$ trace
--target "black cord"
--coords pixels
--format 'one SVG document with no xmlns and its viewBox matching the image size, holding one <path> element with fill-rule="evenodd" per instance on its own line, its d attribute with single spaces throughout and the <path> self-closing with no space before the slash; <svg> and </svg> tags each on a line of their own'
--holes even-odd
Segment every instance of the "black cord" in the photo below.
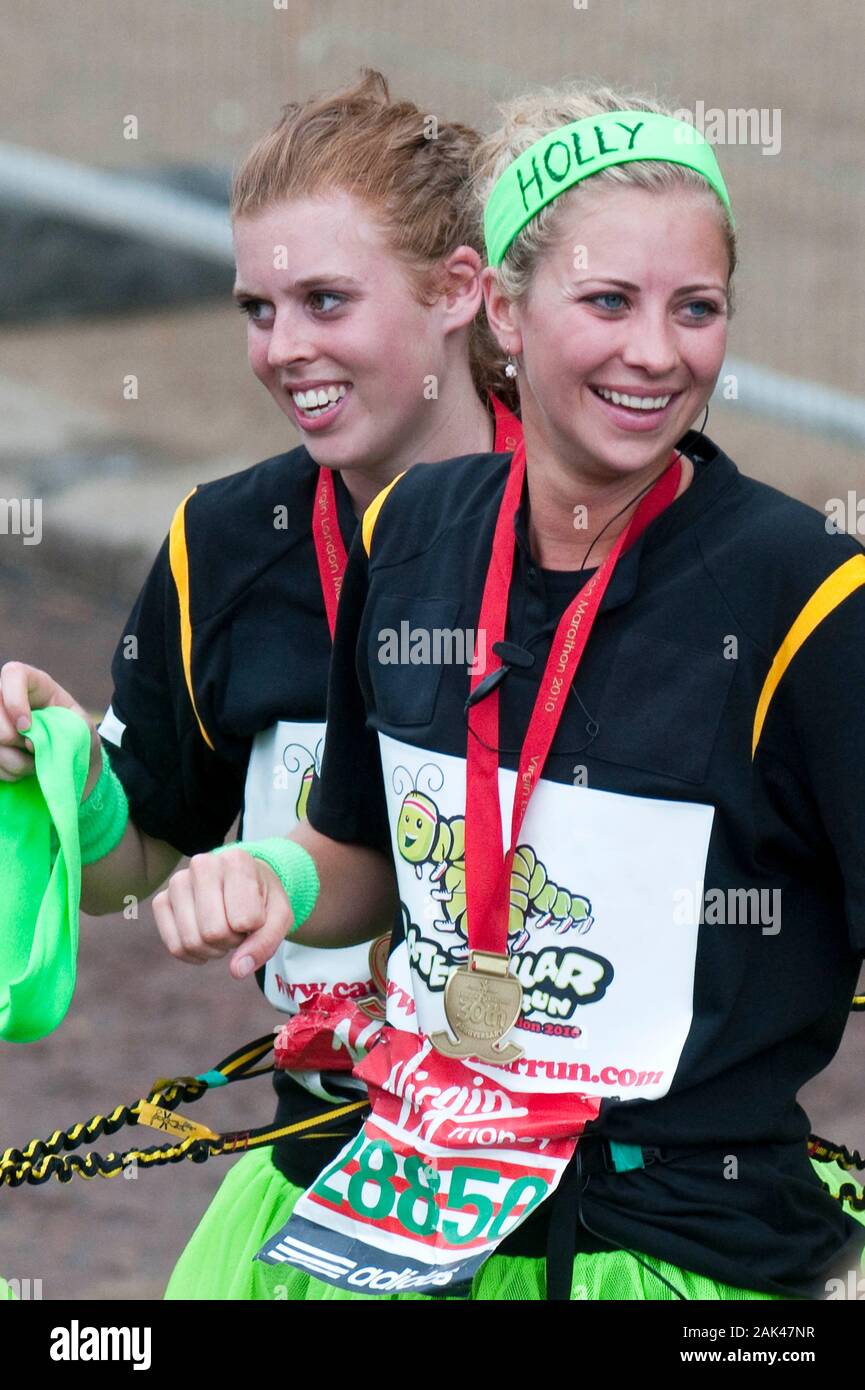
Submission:
<svg viewBox="0 0 865 1390">
<path fill-rule="evenodd" d="M 587 720 L 586 732 L 589 736 L 588 741 L 578 748 L 561 751 L 557 756 L 568 757 L 575 756 L 585 752 L 596 739 L 600 731 L 600 726 L 597 720 L 589 713 L 573 685 L 569 693 L 575 698 Z M 467 730 L 486 750 L 494 753 L 517 756 L 523 751 L 521 747 L 506 748 L 489 745 L 472 727 L 469 721 L 469 707 L 464 707 L 463 715 Z"/>
<path fill-rule="evenodd" d="M 639 493 L 620 509 L 606 524 L 594 539 L 588 549 L 579 568 L 585 570 L 589 555 L 598 541 L 611 524 L 652 488 L 659 479 L 654 479 Z M 681 451 L 678 451 L 659 477 L 663 477 L 682 457 Z M 697 435 L 701 437 L 708 419 L 709 407 L 707 403 L 702 424 Z"/>
<path fill-rule="evenodd" d="M 610 1237 L 602 1234 L 592 1227 L 585 1218 L 582 1206 L 582 1199 L 583 1189 L 579 1180 L 582 1175 L 582 1170 L 580 1150 L 578 1142 L 575 1154 L 578 1178 L 576 1189 L 577 1211 L 578 1219 L 585 1230 L 603 1242 L 614 1245 L 617 1249 L 629 1255 L 671 1290 L 677 1299 L 684 1301 L 689 1301 L 686 1295 L 676 1288 L 669 1280 L 632 1250 L 628 1249 Z M 586 1174 L 586 1188 L 590 1180 L 590 1176 Z"/>
<path fill-rule="evenodd" d="M 464 706 L 463 715 L 468 732 L 488 751 L 499 754 L 516 755 L 521 753 L 521 748 L 494 747 L 486 743 L 471 726 L 469 719 L 471 704 L 477 701 L 481 686 Z M 609 526 L 654 486 L 658 479 L 653 479 L 609 520 L 591 543 L 578 569 L 584 570 L 592 550 Z M 577 749 L 568 750 L 568 756 L 577 755 L 586 751 L 597 738 L 599 731 L 598 723 L 586 708 L 572 685 L 569 693 L 574 696 L 587 720 L 586 731 L 589 736 L 588 742 Z M 489 689 L 482 694 L 490 693 L 503 681 L 511 668 L 506 662 L 484 679 L 490 682 Z M 661 477 L 682 458 L 679 450 L 659 477 Z M 697 435 L 702 436 L 708 419 L 709 407 L 707 402 L 702 423 Z M 538 638 L 530 638 L 528 645 Z"/>
</svg>

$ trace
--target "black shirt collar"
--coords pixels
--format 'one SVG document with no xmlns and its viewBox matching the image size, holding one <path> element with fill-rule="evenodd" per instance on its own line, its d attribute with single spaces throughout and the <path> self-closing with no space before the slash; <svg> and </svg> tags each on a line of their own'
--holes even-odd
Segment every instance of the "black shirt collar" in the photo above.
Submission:
<svg viewBox="0 0 865 1390">
<path fill-rule="evenodd" d="M 694 464 L 694 477 L 689 487 L 656 518 L 621 558 L 605 593 L 601 606 L 601 612 L 616 608 L 631 600 L 636 590 L 641 556 L 645 550 L 653 550 L 664 544 L 666 540 L 689 526 L 739 474 L 735 464 L 710 438 L 700 432 L 689 430 L 675 446 Z M 514 530 L 517 545 L 526 565 L 533 565 L 528 533 L 529 507 L 528 491 L 524 486 L 522 499 L 514 518 Z"/>
</svg>

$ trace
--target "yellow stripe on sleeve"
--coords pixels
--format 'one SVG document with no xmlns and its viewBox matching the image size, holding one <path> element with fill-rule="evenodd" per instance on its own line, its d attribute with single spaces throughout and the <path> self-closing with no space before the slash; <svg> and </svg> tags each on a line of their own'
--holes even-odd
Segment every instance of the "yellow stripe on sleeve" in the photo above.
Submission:
<svg viewBox="0 0 865 1390">
<path fill-rule="evenodd" d="M 388 494 L 395 485 L 404 474 L 405 470 L 393 479 L 382 491 L 378 493 L 364 513 L 362 521 L 362 535 L 364 547 L 368 556 L 371 552 L 372 535 L 379 513 Z"/>
<path fill-rule="evenodd" d="M 214 746 L 199 716 L 194 694 L 191 669 L 192 634 L 189 599 L 189 569 L 185 527 L 185 511 L 187 502 L 197 489 L 193 488 L 178 506 L 171 524 L 169 536 L 169 559 L 179 601 L 181 650 L 184 674 L 191 704 L 203 738 L 212 751 Z"/>
<path fill-rule="evenodd" d="M 786 670 L 801 647 L 817 627 L 840 603 L 865 582 L 865 555 L 857 555 L 840 565 L 817 589 L 804 606 L 790 628 L 775 656 L 766 678 L 757 704 L 753 728 L 752 759 L 755 755 L 772 698 Z"/>
</svg>

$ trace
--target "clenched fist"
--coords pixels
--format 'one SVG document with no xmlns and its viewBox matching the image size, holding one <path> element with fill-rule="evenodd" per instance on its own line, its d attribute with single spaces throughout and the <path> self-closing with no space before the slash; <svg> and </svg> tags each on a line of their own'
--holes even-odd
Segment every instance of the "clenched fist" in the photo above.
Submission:
<svg viewBox="0 0 865 1390">
<path fill-rule="evenodd" d="M 241 849 L 229 849 L 223 852 L 194 855 L 187 868 L 174 874 L 163 891 L 153 898 L 154 915 L 161 940 L 171 955 L 185 962 L 203 964 L 233 952 L 229 968 L 235 979 L 243 979 L 271 958 L 294 924 L 293 912 L 280 880 L 270 866 Z"/>
</svg>

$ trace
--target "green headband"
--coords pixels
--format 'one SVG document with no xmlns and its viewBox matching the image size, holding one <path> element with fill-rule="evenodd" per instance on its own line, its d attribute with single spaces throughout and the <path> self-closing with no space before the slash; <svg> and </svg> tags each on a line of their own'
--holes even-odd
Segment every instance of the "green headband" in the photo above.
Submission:
<svg viewBox="0 0 865 1390">
<path fill-rule="evenodd" d="M 730 199 L 712 148 L 690 123 L 654 112 L 618 111 L 585 118 L 557 129 L 530 146 L 510 164 L 495 183 L 485 209 L 484 226 L 489 265 L 498 266 L 512 242 L 525 225 L 556 197 L 577 183 L 613 165 L 640 160 L 665 161 L 690 167 L 703 176 L 721 199 L 733 223 Z"/>
</svg>

